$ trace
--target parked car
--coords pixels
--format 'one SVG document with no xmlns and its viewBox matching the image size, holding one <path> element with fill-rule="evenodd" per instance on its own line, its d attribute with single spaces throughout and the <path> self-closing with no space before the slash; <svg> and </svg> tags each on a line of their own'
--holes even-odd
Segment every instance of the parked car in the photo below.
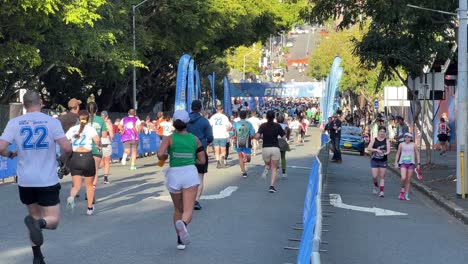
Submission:
<svg viewBox="0 0 468 264">
<path fill-rule="evenodd" d="M 342 126 L 341 132 L 341 136 L 340 147 L 342 150 L 359 152 L 359 153 L 362 157 L 365 153 L 365 143 L 363 137 L 363 132 L 361 128 L 352 126 Z"/>
</svg>

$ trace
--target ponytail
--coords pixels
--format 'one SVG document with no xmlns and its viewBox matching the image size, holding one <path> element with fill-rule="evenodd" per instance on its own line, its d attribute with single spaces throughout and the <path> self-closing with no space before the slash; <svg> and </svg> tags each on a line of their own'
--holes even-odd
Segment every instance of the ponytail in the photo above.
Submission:
<svg viewBox="0 0 468 264">
<path fill-rule="evenodd" d="M 86 119 L 80 119 L 80 128 L 78 132 L 74 137 L 75 139 L 79 139 L 81 135 L 82 131 L 83 133 L 84 128 L 88 122 Z"/>
<path fill-rule="evenodd" d="M 77 139 L 79 139 L 85 127 L 88 122 L 89 118 L 89 114 L 88 111 L 84 110 L 82 110 L 78 112 L 80 124 L 80 128 L 77 134 L 75 134 L 74 138 Z"/>
</svg>

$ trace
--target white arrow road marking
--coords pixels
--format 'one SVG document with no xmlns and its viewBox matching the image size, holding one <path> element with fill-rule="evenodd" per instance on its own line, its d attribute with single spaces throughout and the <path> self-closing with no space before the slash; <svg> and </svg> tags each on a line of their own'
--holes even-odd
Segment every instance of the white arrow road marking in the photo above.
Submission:
<svg viewBox="0 0 468 264">
<path fill-rule="evenodd" d="M 232 195 L 232 193 L 236 191 L 238 188 L 238 186 L 228 186 L 227 188 L 223 189 L 220 193 L 215 195 L 211 195 L 201 196 L 201 199 L 204 200 L 208 200 L 221 199 L 226 198 Z M 164 201 L 168 201 L 168 202 L 172 201 L 170 196 L 158 196 L 156 197 L 152 197 L 152 199 L 154 199 Z"/>
<path fill-rule="evenodd" d="M 375 213 L 376 216 L 390 216 L 407 215 L 406 213 L 402 213 L 394 211 L 384 209 L 373 207 L 372 208 L 356 206 L 352 205 L 344 204 L 342 201 L 340 194 L 329 194 L 330 199 L 330 203 L 332 206 L 340 208 L 353 210 L 358 211 L 371 213 Z"/>
</svg>

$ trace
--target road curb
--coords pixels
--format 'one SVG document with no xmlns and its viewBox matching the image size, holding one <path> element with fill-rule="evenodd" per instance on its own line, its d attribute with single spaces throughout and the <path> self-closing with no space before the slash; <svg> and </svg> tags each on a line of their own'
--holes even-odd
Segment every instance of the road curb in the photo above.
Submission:
<svg viewBox="0 0 468 264">
<path fill-rule="evenodd" d="M 443 196 L 438 192 L 421 182 L 417 181 L 413 178 L 411 183 L 416 189 L 424 194 L 434 201 L 451 214 L 462 221 L 464 224 L 468 225 L 468 211 L 462 208 Z M 396 176 L 400 177 L 400 172 L 396 168 L 388 167 Z"/>
</svg>

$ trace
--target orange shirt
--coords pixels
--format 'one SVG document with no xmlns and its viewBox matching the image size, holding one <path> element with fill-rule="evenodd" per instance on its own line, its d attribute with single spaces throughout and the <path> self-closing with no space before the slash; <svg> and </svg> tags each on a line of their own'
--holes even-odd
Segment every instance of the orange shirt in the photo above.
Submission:
<svg viewBox="0 0 468 264">
<path fill-rule="evenodd" d="M 160 126 L 160 122 L 161 123 L 165 121 L 164 118 L 159 118 L 156 122 L 155 120 L 155 125 L 157 134 L 161 136 L 163 136 L 163 128 L 164 127 Z"/>
</svg>

